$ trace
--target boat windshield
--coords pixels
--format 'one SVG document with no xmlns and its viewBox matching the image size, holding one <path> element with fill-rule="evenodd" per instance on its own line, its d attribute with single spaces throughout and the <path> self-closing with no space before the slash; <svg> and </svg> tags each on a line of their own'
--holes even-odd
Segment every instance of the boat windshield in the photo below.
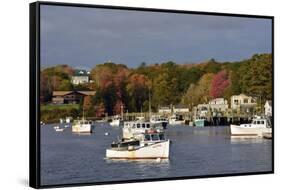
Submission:
<svg viewBox="0 0 281 190">
<path fill-rule="evenodd" d="M 151 140 L 151 136 L 148 134 L 146 134 L 145 137 L 145 141 L 150 141 Z"/>
<path fill-rule="evenodd" d="M 152 134 L 151 137 L 152 140 L 155 141 L 159 140 L 159 136 L 156 134 Z"/>
<path fill-rule="evenodd" d="M 259 124 L 257 125 L 261 124 L 265 124 L 265 121 L 263 120 L 253 120 L 252 124 Z"/>
<path fill-rule="evenodd" d="M 165 137 L 163 133 L 156 133 L 154 134 L 145 134 L 144 136 L 144 140 L 147 141 L 154 141 L 165 140 Z"/>
<path fill-rule="evenodd" d="M 165 140 L 165 137 L 163 133 L 160 133 L 159 136 L 160 141 L 161 140 Z"/>
</svg>

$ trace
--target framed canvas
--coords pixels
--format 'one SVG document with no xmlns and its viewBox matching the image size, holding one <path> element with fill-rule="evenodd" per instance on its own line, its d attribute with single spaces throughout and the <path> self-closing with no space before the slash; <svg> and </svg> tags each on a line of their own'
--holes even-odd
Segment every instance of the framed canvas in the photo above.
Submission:
<svg viewBox="0 0 281 190">
<path fill-rule="evenodd" d="M 30 4 L 30 187 L 38 188 L 106 184 L 230 176 L 274 173 L 274 18 L 270 16 L 157 9 L 47 2 L 35 2 Z"/>
</svg>

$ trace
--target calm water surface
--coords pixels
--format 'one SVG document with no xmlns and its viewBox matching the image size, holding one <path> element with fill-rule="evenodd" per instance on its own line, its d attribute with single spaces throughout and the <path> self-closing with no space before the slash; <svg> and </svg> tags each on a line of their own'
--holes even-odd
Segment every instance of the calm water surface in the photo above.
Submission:
<svg viewBox="0 0 281 190">
<path fill-rule="evenodd" d="M 94 129 L 94 133 L 90 135 L 84 135 L 72 134 L 69 127 L 63 132 L 55 132 L 52 125 L 41 126 L 41 181 L 42 185 L 66 184 L 124 180 L 190 176 L 206 175 L 269 171 L 272 169 L 271 154 L 271 140 L 261 139 L 234 139 L 230 138 L 228 127 L 215 127 L 195 128 L 183 126 L 168 127 L 166 135 L 172 142 L 170 149 L 170 160 L 158 162 L 156 160 L 128 161 L 124 160 L 114 161 L 105 159 L 105 151 L 110 145 L 121 133 L 121 128 L 113 128 L 106 124 L 98 124 Z M 105 132 L 110 132 L 109 136 L 104 135 Z"/>
</svg>

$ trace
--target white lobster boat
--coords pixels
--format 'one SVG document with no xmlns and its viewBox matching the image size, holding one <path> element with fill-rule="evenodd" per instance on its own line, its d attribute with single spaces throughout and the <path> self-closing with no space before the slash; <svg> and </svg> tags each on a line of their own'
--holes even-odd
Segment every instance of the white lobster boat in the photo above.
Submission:
<svg viewBox="0 0 281 190">
<path fill-rule="evenodd" d="M 134 138 L 138 135 L 142 135 L 141 134 L 151 130 L 157 130 L 155 131 L 160 132 L 164 129 L 161 123 L 156 124 L 150 123 L 152 122 L 138 121 L 127 121 L 129 122 L 124 122 L 124 126 L 122 130 L 123 139 L 129 139 Z"/>
<path fill-rule="evenodd" d="M 117 116 L 114 116 L 112 120 L 109 124 L 113 127 L 119 127 L 121 125 L 122 119 L 119 115 L 115 115 Z"/>
<path fill-rule="evenodd" d="M 158 115 L 153 115 L 152 117 L 151 115 L 150 121 L 151 123 L 156 124 L 161 124 L 165 130 L 165 128 L 166 128 L 168 123 L 168 119 L 162 116 Z"/>
<path fill-rule="evenodd" d="M 88 120 L 87 121 L 84 117 L 80 120 L 75 120 L 72 126 L 72 132 L 77 133 L 92 133 L 92 130 L 93 126 L 92 121 Z"/>
<path fill-rule="evenodd" d="M 263 135 L 263 133 L 271 133 L 271 127 L 267 119 L 259 117 L 253 119 L 252 123 L 247 124 L 235 125 L 230 125 L 231 133 L 232 136 L 253 136 L 262 137 Z"/>
<path fill-rule="evenodd" d="M 169 125 L 180 125 L 185 124 L 185 120 L 184 120 L 182 115 L 174 114 L 169 118 Z"/>
<path fill-rule="evenodd" d="M 123 141 L 115 143 L 114 142 L 111 144 L 111 148 L 107 149 L 106 152 L 106 158 L 113 159 L 168 159 L 169 157 L 169 152 L 170 140 L 166 140 L 164 136 L 164 133 L 152 132 L 150 133 L 143 133 L 142 136 L 137 136 L 140 138 L 136 139 L 132 139 L 128 141 Z"/>
</svg>

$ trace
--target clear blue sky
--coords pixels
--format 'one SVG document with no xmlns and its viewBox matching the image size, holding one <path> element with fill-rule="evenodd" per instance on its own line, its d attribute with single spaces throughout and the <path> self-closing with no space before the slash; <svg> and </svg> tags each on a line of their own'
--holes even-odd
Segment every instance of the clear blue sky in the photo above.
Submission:
<svg viewBox="0 0 281 190">
<path fill-rule="evenodd" d="M 90 69 L 96 65 L 108 61 L 125 64 L 129 67 L 138 67 L 142 61 L 148 64 L 155 63 L 160 63 L 171 60 L 180 63 L 188 63 L 199 62 L 213 58 L 220 61 L 233 61 L 247 58 L 256 53 L 271 53 L 271 20 L 269 19 L 198 15 L 135 11 L 102 9 L 58 6 L 43 5 L 41 8 L 41 65 L 44 67 L 60 64 L 67 64 L 73 67 Z"/>
</svg>

